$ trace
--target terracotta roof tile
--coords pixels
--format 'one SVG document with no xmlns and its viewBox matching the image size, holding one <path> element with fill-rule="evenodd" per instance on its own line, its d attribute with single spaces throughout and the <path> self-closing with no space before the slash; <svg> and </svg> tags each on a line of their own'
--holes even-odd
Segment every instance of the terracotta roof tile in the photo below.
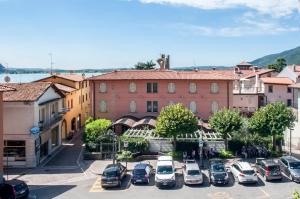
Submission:
<svg viewBox="0 0 300 199">
<path fill-rule="evenodd" d="M 162 70 L 133 70 L 115 71 L 103 74 L 89 78 L 89 80 L 136 80 L 143 79 L 148 80 L 152 79 L 173 80 L 233 80 L 245 77 L 245 76 L 250 77 L 257 75 L 255 74 L 260 74 L 267 73 L 273 70 L 267 69 L 261 69 L 255 72 L 251 70 L 242 70 L 239 74 L 235 74 L 233 70 L 208 70 L 188 71 L 184 71 Z"/>
<path fill-rule="evenodd" d="M 7 87 L 5 83 L 5 85 L 1 84 L 0 85 L 0 92 L 14 91 L 16 89 L 8 86 Z"/>
<path fill-rule="evenodd" d="M 264 82 L 266 84 L 275 84 L 290 85 L 294 83 L 292 80 L 286 77 L 268 77 L 264 78 L 260 78 L 262 82 Z"/>
<path fill-rule="evenodd" d="M 65 74 L 59 73 L 61 74 L 54 74 L 53 76 L 59 77 L 65 79 L 71 80 L 72 81 L 79 82 L 85 80 L 85 77 L 81 75 L 77 74 Z"/>
<path fill-rule="evenodd" d="M 257 75 L 261 75 L 274 71 L 274 69 L 259 69 L 255 71 L 251 70 L 244 70 L 242 71 L 246 74 L 242 75 L 242 78 L 246 78 L 245 79 L 253 77 Z M 249 72 L 246 72 L 247 71 Z"/>
<path fill-rule="evenodd" d="M 60 90 L 64 92 L 70 93 L 71 92 L 75 91 L 76 89 L 75 88 L 64 85 L 63 84 L 55 83 L 55 86 Z"/>
<path fill-rule="evenodd" d="M 3 101 L 35 101 L 53 84 L 49 82 L 34 82 L 32 83 L 25 83 L 21 84 L 17 83 L 12 83 L 4 84 L 10 87 L 15 88 L 15 91 L 4 92 L 3 97 Z"/>
<path fill-rule="evenodd" d="M 300 83 L 296 83 L 294 84 L 288 86 L 288 87 L 300 89 Z"/>
<path fill-rule="evenodd" d="M 253 65 L 245 61 L 240 62 L 242 63 L 237 64 L 237 66 L 251 66 Z"/>
</svg>

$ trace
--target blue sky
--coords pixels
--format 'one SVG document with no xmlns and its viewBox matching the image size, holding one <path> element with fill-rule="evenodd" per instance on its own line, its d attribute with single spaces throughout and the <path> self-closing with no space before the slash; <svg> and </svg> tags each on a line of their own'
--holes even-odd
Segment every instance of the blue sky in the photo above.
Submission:
<svg viewBox="0 0 300 199">
<path fill-rule="evenodd" d="M 233 65 L 243 60 L 251 61 L 262 56 L 300 46 L 300 0 L 166 0 L 0 0 L 0 63 L 10 66 L 35 67 L 49 67 L 50 63 L 49 52 L 53 53 L 55 67 L 68 69 L 91 68 L 124 67 L 130 67 L 139 61 L 156 60 L 161 53 L 171 54 L 171 66 L 213 65 Z"/>
</svg>

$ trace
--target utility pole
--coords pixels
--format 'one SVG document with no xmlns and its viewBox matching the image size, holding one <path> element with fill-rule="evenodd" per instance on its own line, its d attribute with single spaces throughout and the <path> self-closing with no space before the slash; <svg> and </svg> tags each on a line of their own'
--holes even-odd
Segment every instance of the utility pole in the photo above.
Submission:
<svg viewBox="0 0 300 199">
<path fill-rule="evenodd" d="M 52 76 L 53 72 L 53 54 L 51 53 L 49 53 L 50 59 L 50 73 Z"/>
</svg>

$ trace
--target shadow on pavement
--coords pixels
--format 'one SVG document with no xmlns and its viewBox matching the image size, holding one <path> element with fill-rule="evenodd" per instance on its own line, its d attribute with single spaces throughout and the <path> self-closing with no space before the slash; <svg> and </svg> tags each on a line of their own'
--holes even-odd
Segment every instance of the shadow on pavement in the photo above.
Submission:
<svg viewBox="0 0 300 199">
<path fill-rule="evenodd" d="M 110 191 L 123 190 L 129 189 L 131 185 L 131 175 L 129 174 L 125 174 L 127 175 L 123 178 L 125 179 L 122 179 L 121 187 L 111 187 L 103 188 L 107 191 Z"/>
<path fill-rule="evenodd" d="M 52 186 L 46 185 L 31 185 L 29 186 L 30 192 L 28 198 L 31 199 L 36 199 L 34 198 L 43 199 L 49 199 L 54 198 L 76 187 L 75 185 L 50 185 Z"/>
</svg>

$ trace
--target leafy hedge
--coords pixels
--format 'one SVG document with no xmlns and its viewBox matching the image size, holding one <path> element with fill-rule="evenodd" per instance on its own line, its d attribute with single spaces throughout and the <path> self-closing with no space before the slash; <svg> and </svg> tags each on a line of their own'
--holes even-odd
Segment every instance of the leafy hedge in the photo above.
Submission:
<svg viewBox="0 0 300 199">
<path fill-rule="evenodd" d="M 234 156 L 231 151 L 221 150 L 219 154 L 219 157 L 222 158 L 233 158 Z"/>
<path fill-rule="evenodd" d="M 125 136 L 121 136 L 120 139 L 120 140 L 122 144 L 122 148 L 123 146 L 124 141 L 128 141 L 128 148 L 125 150 L 132 152 L 132 153 L 141 152 L 147 152 L 149 149 L 149 142 L 144 138 L 129 138 Z"/>
</svg>

